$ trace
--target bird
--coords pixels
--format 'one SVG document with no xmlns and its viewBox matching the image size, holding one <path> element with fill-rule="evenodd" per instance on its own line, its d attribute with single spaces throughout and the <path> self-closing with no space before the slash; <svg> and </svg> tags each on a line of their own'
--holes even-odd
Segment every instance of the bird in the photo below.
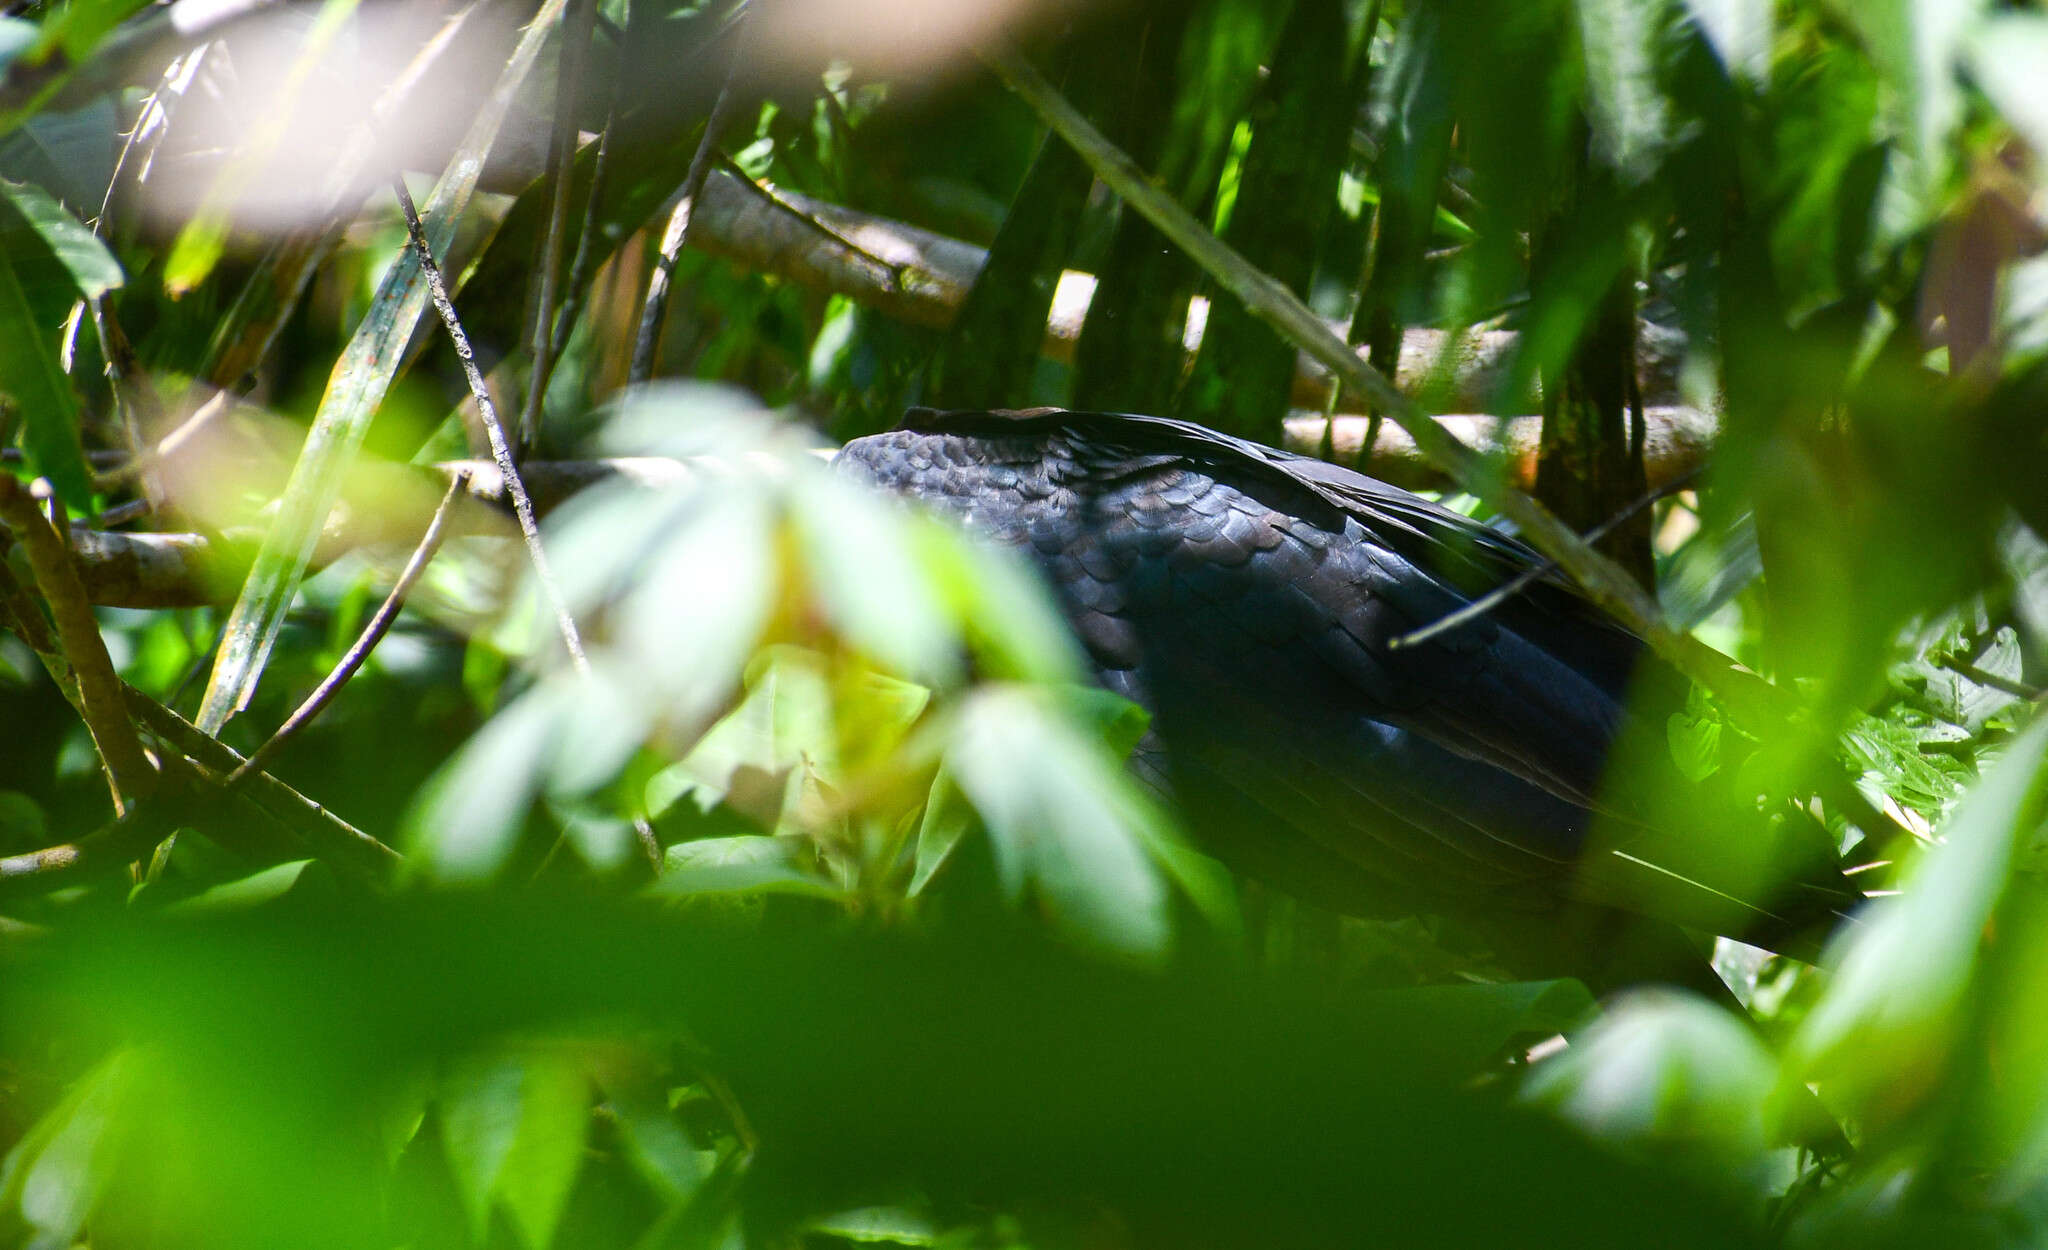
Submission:
<svg viewBox="0 0 2048 1250">
<path fill-rule="evenodd" d="M 1354 915 L 1440 913 L 1490 922 L 1498 941 L 1549 965 L 1553 947 L 1609 947 L 1620 915 L 1741 938 L 1810 958 L 1825 927 L 1857 901 L 1823 828 L 1799 809 L 1768 815 L 1725 774 L 1717 788 L 1679 770 L 1666 743 L 1668 717 L 1685 708 L 1690 683 L 1509 534 L 1353 470 L 1166 417 L 1047 409 L 946 411 L 913 407 L 898 429 L 849 441 L 835 458 L 840 468 L 1025 554 L 1038 567 L 1102 685 L 1147 709 L 1153 720 L 1131 766 L 1176 805 L 1204 846 L 1231 868 L 1312 903 Z"/>
</svg>

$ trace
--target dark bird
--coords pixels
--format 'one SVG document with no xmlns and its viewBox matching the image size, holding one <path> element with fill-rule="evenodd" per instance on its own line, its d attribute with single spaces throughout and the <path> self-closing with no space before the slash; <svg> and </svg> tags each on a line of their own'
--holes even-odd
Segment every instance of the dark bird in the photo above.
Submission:
<svg viewBox="0 0 2048 1250">
<path fill-rule="evenodd" d="M 1515 921 L 1507 941 L 1532 950 L 1567 929 L 1566 945 L 1606 942 L 1615 908 L 1792 950 L 1811 926 L 1854 900 L 1822 831 L 1794 810 L 1772 821 L 1727 787 L 1702 786 L 1678 772 L 1667 744 L 1665 718 L 1685 706 L 1687 682 L 1562 581 L 1545 575 L 1485 610 L 1430 632 L 1481 596 L 1542 564 L 1536 552 L 1493 528 L 1361 474 L 1170 419 L 1057 410 L 940 412 L 916 408 L 897 431 L 849 442 L 838 463 L 1027 553 L 1042 569 L 1103 684 L 1149 709 L 1155 720 L 1135 767 L 1175 801 L 1210 849 L 1235 868 L 1309 900 L 1352 913 L 1432 912 Z"/>
</svg>

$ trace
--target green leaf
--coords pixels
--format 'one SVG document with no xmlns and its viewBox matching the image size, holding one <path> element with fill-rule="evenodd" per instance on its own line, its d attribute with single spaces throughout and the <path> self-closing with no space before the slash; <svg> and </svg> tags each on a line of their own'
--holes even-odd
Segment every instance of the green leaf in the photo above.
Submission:
<svg viewBox="0 0 2048 1250">
<path fill-rule="evenodd" d="M 1165 888 L 1137 830 L 1149 816 L 1129 777 L 1081 735 L 1039 693 L 1019 687 L 998 687 L 976 692 L 962 709 L 947 758 L 948 768 L 989 829 L 1000 879 L 1014 898 L 1032 893 L 1060 927 L 1087 941 L 1129 954 L 1158 955 L 1169 937 Z"/>
<path fill-rule="evenodd" d="M 695 1192 L 708 1173 L 706 1154 L 695 1147 L 657 1086 L 627 1073 L 600 1072 L 598 1077 L 618 1125 L 621 1142 L 636 1172 L 670 1205 L 681 1202 Z"/>
<path fill-rule="evenodd" d="M 308 859 L 279 864 L 238 880 L 212 887 L 199 894 L 170 905 L 164 909 L 166 914 L 199 914 L 248 909 L 279 898 L 290 891 L 313 860 Z"/>
<path fill-rule="evenodd" d="M 540 790 L 547 759 L 557 740 L 559 684 L 532 689 L 499 712 L 424 784 L 405 820 L 406 840 L 417 861 L 439 880 L 476 883 L 495 874 L 513 849 L 526 816 Z"/>
<path fill-rule="evenodd" d="M 416 253 L 408 246 L 387 272 L 367 313 L 337 362 L 274 518 L 224 629 L 216 661 L 196 720 L 201 729 L 212 734 L 249 701 L 311 557 L 312 551 L 375 413 L 405 357 L 404 349 L 428 301 L 428 287 Z M 429 244 L 437 257 L 446 255 L 456 227 L 474 191 L 484 160 L 566 0 L 546 0 L 510 57 L 506 70 L 455 152 L 424 209 Z"/>
<path fill-rule="evenodd" d="M 1977 980 L 1987 925 L 2009 882 L 2017 854 L 2041 819 L 2048 772 L 2048 716 L 2038 716 L 1966 798 L 1946 826 L 1942 843 L 1926 851 L 1901 882 L 1901 896 L 1870 904 L 1861 922 L 1845 931 L 1835 977 L 1794 1038 L 1792 1053 L 1803 1078 L 1824 1080 L 1866 1114 L 1895 1110 L 1894 1100 L 1926 1092 L 1970 1020 L 1962 1005 Z"/>
<path fill-rule="evenodd" d="M 1686 0 L 1687 10 L 1732 78 L 1754 84 L 1762 84 L 1768 76 L 1773 32 L 1773 0 Z"/>
<path fill-rule="evenodd" d="M 565 1205 L 581 1166 L 590 1106 L 589 1082 L 580 1064 L 551 1049 L 524 1056 L 517 1130 L 500 1167 L 496 1191 L 530 1250 L 548 1250 Z"/>
<path fill-rule="evenodd" d="M 1632 185 L 1645 181 L 1654 171 L 1670 141 L 1671 129 L 1668 106 L 1656 80 L 1658 48 L 1665 5 L 1658 0 L 1577 0 L 1587 87 L 1587 108 L 1595 153 Z"/>
<path fill-rule="evenodd" d="M 1957 68 L 1964 37 L 1986 7 L 1983 0 L 1830 0 L 1829 7 L 1858 34 L 1891 90 L 1897 129 L 1903 133 L 1906 151 L 1912 162 L 1904 183 L 1915 204 L 1915 218 L 1924 218 L 1938 209 L 1940 193 L 1954 156 L 1950 139 L 1964 112 Z"/>
<path fill-rule="evenodd" d="M 134 1076 L 135 1058 L 125 1051 L 114 1054 L 78 1080 L 62 1101 L 26 1132 L 0 1165 L 0 1211 L 15 1210 L 38 1235 L 37 1243 L 67 1246 L 76 1241 L 107 1183 L 117 1143 L 116 1133 L 122 1106 Z"/>
<path fill-rule="evenodd" d="M 1971 33 L 1965 49 L 1972 77 L 2012 127 L 2019 133 L 2040 157 L 2048 157 L 2048 16 L 2014 13 L 1987 18 Z"/>
<path fill-rule="evenodd" d="M 1582 1027 L 1596 1016 L 1596 1004 L 1586 986 L 1575 980 L 1561 980 L 1429 986 L 1378 992 L 1369 996 L 1374 1009 L 1390 1030 L 1413 1041 L 1428 1054 L 1445 1060 L 1450 1071 L 1461 1074 L 1478 1068 L 1511 1042 L 1544 1038 Z"/>
<path fill-rule="evenodd" d="M 1624 1148 L 1711 1149 L 1721 1160 L 1720 1174 L 1745 1177 L 1760 1187 L 1777 1180 L 1771 1155 L 1777 1125 L 1778 1065 L 1753 1031 L 1726 1011 L 1693 997 L 1662 990 L 1639 990 L 1613 1004 L 1565 1050 L 1536 1065 L 1523 1089 L 1526 1099 L 1551 1108 L 1600 1137 Z"/>
<path fill-rule="evenodd" d="M 1038 574 L 1014 552 L 973 537 L 937 518 L 923 518 L 910 529 L 919 559 L 960 624 L 977 663 L 977 670 L 993 678 L 1060 683 L 1078 683 L 1085 668 L 1077 645 Z"/>
<path fill-rule="evenodd" d="M 0 389 L 13 398 L 24 420 L 24 442 L 32 472 L 49 478 L 66 504 L 76 510 L 90 510 L 90 481 L 79 442 L 77 399 L 59 361 L 59 336 L 70 307 L 87 289 L 99 294 L 121 280 L 118 267 L 72 217 L 45 194 L 33 188 L 0 182 Z"/>
<path fill-rule="evenodd" d="M 917 836 L 913 877 L 907 892 L 913 896 L 921 894 L 975 823 L 973 810 L 948 769 L 942 765 L 935 776 L 928 793 Z"/>
<path fill-rule="evenodd" d="M 517 1057 L 503 1053 L 469 1057 L 452 1068 L 443 1078 L 440 1111 L 444 1150 L 468 1219 L 472 1243 L 481 1244 L 488 1229 L 494 1194 L 520 1128 L 524 1067 Z"/>
<path fill-rule="evenodd" d="M 790 495 L 792 515 L 810 584 L 833 623 L 848 641 L 892 670 L 932 686 L 957 682 L 960 668 L 954 633 L 930 577 L 903 533 L 907 519 L 905 509 L 839 475 L 816 470 Z"/>
<path fill-rule="evenodd" d="M 123 284 L 124 276 L 120 266 L 101 240 L 41 187 L 0 180 L 0 195 L 4 195 L 69 276 L 76 295 L 95 300 Z"/>
<path fill-rule="evenodd" d="M 922 1247 L 937 1245 L 940 1239 L 939 1227 L 929 1213 L 901 1207 L 868 1207 L 838 1212 L 811 1220 L 805 1226 L 808 1231 L 860 1244 L 890 1244 Z"/>
<path fill-rule="evenodd" d="M 745 835 L 686 842 L 667 848 L 661 875 L 646 890 L 651 896 L 676 899 L 717 895 L 760 895 L 777 894 L 821 898 L 840 898 L 843 892 L 815 872 L 816 850 L 807 838 Z"/>
<path fill-rule="evenodd" d="M 1722 725 L 1718 719 L 1673 712 L 1667 719 L 1667 738 L 1671 757 L 1681 774 L 1695 783 L 1702 782 L 1720 768 Z"/>
<path fill-rule="evenodd" d="M 46 110 L 30 117 L 10 132 L 0 136 L 0 177 L 40 186 L 83 213 L 98 211 L 114 175 L 117 159 L 117 138 L 123 124 L 111 96 L 102 96 L 70 111 Z"/>
</svg>

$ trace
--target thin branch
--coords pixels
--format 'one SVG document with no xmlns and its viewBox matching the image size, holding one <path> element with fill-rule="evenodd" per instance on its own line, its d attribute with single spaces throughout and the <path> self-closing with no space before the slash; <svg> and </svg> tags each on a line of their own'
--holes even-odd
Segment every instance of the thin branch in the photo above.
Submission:
<svg viewBox="0 0 2048 1250">
<path fill-rule="evenodd" d="M 164 801 L 167 796 L 159 795 L 155 801 L 139 804 L 111 822 L 72 841 L 0 858 L 0 894 L 31 887 L 46 892 L 88 877 L 119 871 L 179 826 L 185 807 Z"/>
<path fill-rule="evenodd" d="M 731 157 L 721 152 L 717 159 L 722 170 L 734 178 L 741 186 L 791 218 L 822 240 L 845 250 L 860 259 L 867 261 L 879 271 L 894 292 L 902 292 L 910 266 L 891 262 L 847 237 L 764 181 L 751 176 Z"/>
<path fill-rule="evenodd" d="M 509 441 L 451 301 L 440 269 L 431 252 L 419 214 L 402 179 L 394 180 L 394 190 L 407 222 L 410 239 L 428 281 L 431 297 L 457 352 L 489 439 L 495 461 L 512 496 L 514 510 L 542 591 L 556 618 L 559 631 L 577 672 L 588 675 L 590 667 L 577 627 L 551 571 L 540 536 L 531 499 L 511 455 Z"/>
<path fill-rule="evenodd" d="M 611 144 L 617 125 L 618 92 L 616 74 L 611 81 L 605 124 L 597 139 L 585 211 L 561 304 L 554 321 L 550 350 L 557 358 L 565 348 L 588 293 L 604 194 L 610 169 Z"/>
<path fill-rule="evenodd" d="M 651 377 L 656 350 L 665 320 L 672 273 L 687 237 L 694 206 L 702 193 L 734 94 L 733 81 L 741 57 L 735 53 L 705 126 L 702 137 L 690 165 L 674 209 L 665 228 L 657 262 L 650 279 L 629 369 L 629 383 L 644 383 Z"/>
<path fill-rule="evenodd" d="M 1984 669 L 1972 662 L 1957 660 L 1945 665 L 1952 671 L 1978 685 L 2024 700 L 2036 702 L 2048 701 L 2048 690 L 2033 688 L 2024 683 Z"/>
<path fill-rule="evenodd" d="M 1418 645 L 1489 613 L 1536 582 L 1557 572 L 1559 567 L 1555 559 L 1544 559 L 1500 586 L 1424 627 L 1389 640 L 1387 649 L 1396 650 Z M 1674 482 L 1668 483 L 1644 493 L 1584 535 L 1583 541 L 1591 545 L 1659 500 L 1686 488 L 1697 475 L 1695 471 Z"/>
<path fill-rule="evenodd" d="M 110 659 L 92 607 L 63 535 L 48 522 L 14 476 L 0 473 L 0 518 L 22 545 L 55 625 L 56 639 L 78 683 L 79 706 L 103 762 L 118 813 L 125 814 L 135 802 L 155 790 L 158 776 L 122 703 L 121 684 Z"/>
<path fill-rule="evenodd" d="M 1654 598 L 1622 568 L 1584 543 L 1575 532 L 1529 495 L 1507 486 L 1486 459 L 1457 441 L 1356 353 L 1286 286 L 1251 265 L 1203 225 L 1085 119 L 1014 48 L 993 46 L 982 49 L 983 60 L 1057 133 L 1077 151 L 1103 181 L 1256 316 L 1325 365 L 1349 392 L 1363 396 L 1409 432 L 1423 452 L 1442 466 L 1463 487 L 1515 522 L 1527 539 L 1552 558 L 1593 599 L 1694 680 L 1717 693 L 1742 715 L 1754 719 L 1782 719 L 1792 711 L 1786 693 L 1667 622 Z"/>
<path fill-rule="evenodd" d="M 411 241 L 418 255 L 433 300 L 460 359 L 492 447 L 494 459 L 512 499 L 515 515 L 529 552 L 541 591 L 551 607 L 575 670 L 586 679 L 591 676 L 591 668 L 576 625 L 550 569 L 537 525 L 533 504 L 511 454 L 506 433 L 498 417 L 425 236 L 424 227 L 401 177 L 393 186 L 405 216 Z M 661 845 L 645 815 L 633 814 L 635 833 L 656 874 L 661 870 Z"/>
<path fill-rule="evenodd" d="M 356 673 L 396 619 L 411 590 L 443 543 L 450 508 L 467 481 L 459 474 L 450 483 L 421 540 L 388 595 L 335 668 L 271 736 L 227 777 L 228 787 L 239 786 L 251 773 L 263 771 L 276 754 L 324 709 Z"/>
<path fill-rule="evenodd" d="M 382 882 L 404 860 L 395 849 L 354 826 L 267 772 L 254 772 L 245 779 L 239 790 L 299 837 L 314 854 L 344 870 L 373 882 Z M 151 733 L 195 763 L 224 779 L 238 770 L 244 761 L 243 757 L 140 690 L 124 688 L 128 708 Z"/>
<path fill-rule="evenodd" d="M 577 131 L 573 117 L 591 37 L 596 0 L 573 0 L 562 15 L 555 106 L 548 164 L 550 207 L 538 264 L 538 288 L 529 339 L 532 362 L 529 384 L 520 415 L 517 445 L 522 456 L 535 445 L 544 397 L 554 362 L 554 315 L 562 248 L 572 181 L 574 147 Z"/>
</svg>

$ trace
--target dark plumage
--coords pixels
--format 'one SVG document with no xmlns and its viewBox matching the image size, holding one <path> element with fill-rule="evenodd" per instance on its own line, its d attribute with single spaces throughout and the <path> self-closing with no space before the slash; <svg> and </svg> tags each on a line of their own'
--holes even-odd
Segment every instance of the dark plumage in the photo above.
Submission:
<svg viewBox="0 0 2048 1250">
<path fill-rule="evenodd" d="M 1847 901 L 1826 851 L 1805 848 L 1807 885 L 1778 889 L 1726 861 L 1725 840 L 1670 826 L 1672 787 L 1683 786 L 1664 749 L 1663 711 L 1682 704 L 1686 684 L 1563 584 L 1544 579 L 1485 614 L 1413 646 L 1394 641 L 1444 617 L 1538 560 L 1523 544 L 1435 504 L 1348 470 L 1163 418 L 1042 410 L 1014 413 L 911 411 L 902 430 L 848 443 L 838 462 L 896 492 L 950 512 L 1032 557 L 1045 572 L 1104 684 L 1151 709 L 1155 731 L 1139 752 L 1140 772 L 1174 796 L 1220 857 L 1287 890 L 1348 910 L 1448 910 L 1467 914 L 1554 913 L 1570 898 L 1620 905 L 1731 934 L 1777 929 Z M 1628 784 L 1602 784 L 1609 758 L 1633 729 L 1651 731 L 1627 761 Z M 1704 825 L 1739 808 L 1688 793 L 1684 805 Z"/>
</svg>

